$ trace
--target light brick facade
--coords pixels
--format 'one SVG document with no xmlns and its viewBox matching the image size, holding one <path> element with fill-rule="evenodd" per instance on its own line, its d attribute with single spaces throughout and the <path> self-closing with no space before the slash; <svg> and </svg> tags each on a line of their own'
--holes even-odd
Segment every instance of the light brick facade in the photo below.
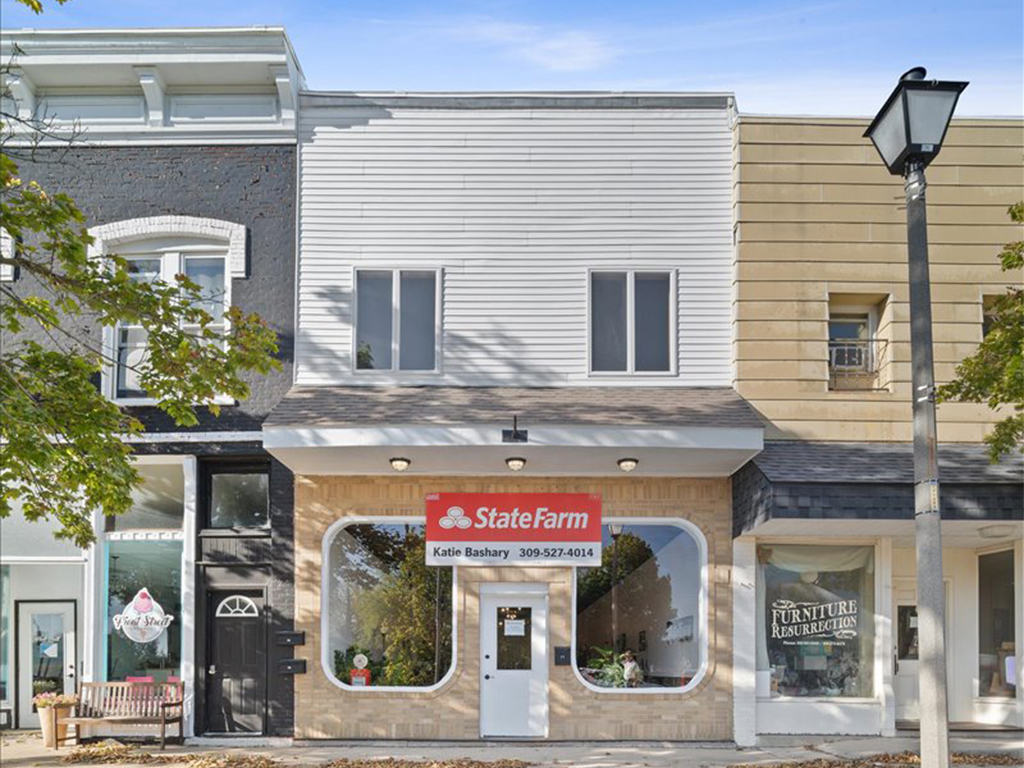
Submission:
<svg viewBox="0 0 1024 768">
<path fill-rule="evenodd" d="M 459 568 L 457 578 L 457 635 L 455 672 L 441 688 L 427 692 L 349 691 L 330 683 L 321 666 L 321 576 L 323 535 L 330 525 L 343 516 L 420 515 L 429 492 L 582 492 L 602 494 L 604 516 L 683 517 L 699 527 L 708 544 L 708 663 L 706 673 L 694 689 L 684 693 L 640 694 L 595 692 L 582 684 L 570 666 L 555 666 L 549 654 L 549 739 L 648 740 L 727 740 L 732 738 L 731 616 L 731 488 L 729 479 L 532 478 L 378 477 L 296 477 L 296 628 L 306 632 L 306 645 L 296 649 L 296 658 L 307 659 L 307 674 L 296 676 L 296 738 L 349 738 L 475 739 L 479 737 L 479 620 L 480 586 L 483 582 L 543 582 L 549 584 L 549 647 L 571 645 L 573 574 L 570 568 Z"/>
</svg>

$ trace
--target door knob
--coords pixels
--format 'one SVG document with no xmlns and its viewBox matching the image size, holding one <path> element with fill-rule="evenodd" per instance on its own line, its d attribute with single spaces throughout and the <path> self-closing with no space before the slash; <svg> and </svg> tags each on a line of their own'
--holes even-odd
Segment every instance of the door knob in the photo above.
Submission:
<svg viewBox="0 0 1024 768">
<path fill-rule="evenodd" d="M 485 674 L 484 678 L 485 680 L 489 680 L 491 676 L 489 674 Z"/>
<path fill-rule="evenodd" d="M 216 666 L 215 664 L 211 664 L 208 668 L 207 673 L 210 675 L 215 675 L 217 670 L 216 671 Z"/>
</svg>

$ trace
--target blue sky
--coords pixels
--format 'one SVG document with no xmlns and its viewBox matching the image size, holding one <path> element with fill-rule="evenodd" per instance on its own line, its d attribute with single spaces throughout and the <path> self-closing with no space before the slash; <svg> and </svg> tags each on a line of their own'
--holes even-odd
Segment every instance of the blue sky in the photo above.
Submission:
<svg viewBox="0 0 1024 768">
<path fill-rule="evenodd" d="M 0 0 L 4 27 L 71 28 L 281 24 L 287 28 L 312 89 L 395 90 L 627 90 L 733 91 L 742 113 L 873 115 L 901 73 L 917 63 L 928 67 L 931 77 L 971 80 L 958 108 L 958 115 L 1021 115 L 1024 111 L 1024 4 L 1019 0 L 827 0 L 803 2 L 759 1 L 576 0 L 520 1 L 435 0 L 431 2 L 304 0 L 70 0 L 63 8 L 47 2 L 47 11 L 39 18 L 13 0 Z"/>
</svg>

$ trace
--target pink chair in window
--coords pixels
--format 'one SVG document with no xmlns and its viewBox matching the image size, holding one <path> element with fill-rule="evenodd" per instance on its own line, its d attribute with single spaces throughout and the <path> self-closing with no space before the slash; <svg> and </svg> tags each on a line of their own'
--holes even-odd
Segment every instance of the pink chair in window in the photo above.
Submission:
<svg viewBox="0 0 1024 768">
<path fill-rule="evenodd" d="M 135 683 L 154 683 L 154 676 L 126 676 L 126 682 Z"/>
</svg>

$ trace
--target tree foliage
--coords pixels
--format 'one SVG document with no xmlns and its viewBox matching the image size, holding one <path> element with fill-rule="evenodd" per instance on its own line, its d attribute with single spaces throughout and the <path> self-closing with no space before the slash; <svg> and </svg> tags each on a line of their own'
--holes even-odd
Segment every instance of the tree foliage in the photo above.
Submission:
<svg viewBox="0 0 1024 768">
<path fill-rule="evenodd" d="M 939 400 L 985 403 L 992 409 L 1007 406 L 1013 411 L 997 423 L 985 439 L 993 462 L 1016 449 L 1024 452 L 1024 340 L 1024 291 L 1019 280 L 1003 295 L 999 296 L 988 311 L 993 315 L 993 321 L 977 351 L 962 361 L 956 369 L 956 379 L 938 389 Z M 1012 273 L 1024 269 L 1024 240 L 1008 243 L 999 256 L 1003 271 Z M 1019 202 L 1008 208 L 1009 215 L 1015 224 L 1024 224 L 1024 202 Z"/>
<path fill-rule="evenodd" d="M 276 334 L 258 316 L 227 307 L 222 320 L 209 312 L 211 298 L 183 274 L 170 282 L 133 280 L 126 261 L 114 255 L 100 260 L 89 255 L 91 240 L 84 215 L 69 196 L 21 177 L 17 160 L 33 155 L 40 140 L 55 141 L 54 124 L 43 117 L 27 118 L 0 112 L 0 220 L 5 236 L 0 263 L 18 278 L 0 284 L 0 519 L 20 507 L 28 520 L 56 520 L 57 536 L 83 547 L 95 539 L 89 517 L 94 509 L 113 516 L 130 508 L 132 490 L 139 480 L 124 438 L 141 432 L 141 422 L 106 399 L 95 385 L 102 370 L 115 364 L 112 353 L 96 340 L 98 329 L 128 324 L 144 328 L 146 335 L 145 362 L 134 369 L 146 394 L 181 427 L 197 424 L 197 406 L 219 414 L 218 397 L 245 399 L 249 394 L 248 376 L 278 369 Z M 73 141 L 78 132 L 73 127 L 62 136 Z M 41 3 L 21 0 L 38 13 Z"/>
</svg>

